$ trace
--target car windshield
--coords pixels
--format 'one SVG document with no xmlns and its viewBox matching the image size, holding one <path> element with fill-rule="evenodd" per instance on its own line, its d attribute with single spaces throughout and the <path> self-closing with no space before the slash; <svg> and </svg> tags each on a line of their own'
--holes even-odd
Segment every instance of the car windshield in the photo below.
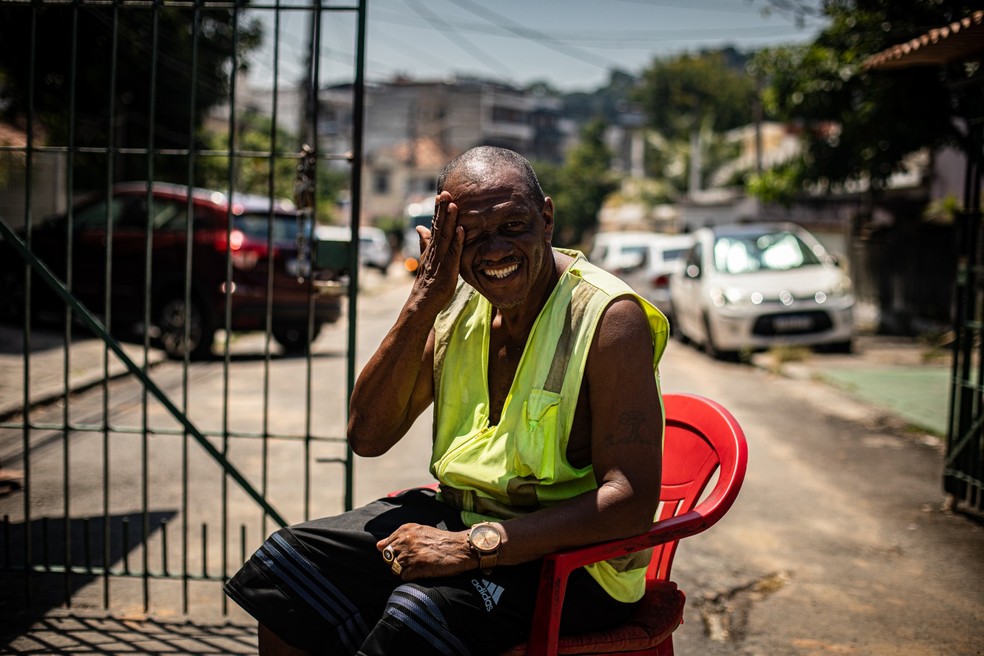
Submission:
<svg viewBox="0 0 984 656">
<path fill-rule="evenodd" d="M 259 241 L 266 241 L 268 233 L 269 214 L 265 212 L 259 213 L 245 213 L 234 217 L 234 228 L 243 232 L 246 236 Z M 272 235 L 274 243 L 291 242 L 296 240 L 298 228 L 298 222 L 295 215 L 287 214 L 273 214 Z"/>
<path fill-rule="evenodd" d="M 777 231 L 763 234 L 734 235 L 722 236 L 715 241 L 713 254 L 715 268 L 719 271 L 732 274 L 738 274 L 762 271 L 782 271 L 820 264 L 818 256 L 794 233 L 786 231 Z"/>
</svg>

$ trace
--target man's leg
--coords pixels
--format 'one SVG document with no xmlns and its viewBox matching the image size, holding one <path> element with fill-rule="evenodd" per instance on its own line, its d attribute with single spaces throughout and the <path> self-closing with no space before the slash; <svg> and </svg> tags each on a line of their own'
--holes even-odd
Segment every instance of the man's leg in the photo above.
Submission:
<svg viewBox="0 0 984 656">
<path fill-rule="evenodd" d="M 270 641 L 271 649 L 286 645 L 313 653 L 354 654 L 378 620 L 391 593 L 401 582 L 392 572 L 375 547 L 376 542 L 404 523 L 415 522 L 457 530 L 462 528 L 458 512 L 435 500 L 433 492 L 418 491 L 376 501 L 362 508 L 334 517 L 301 524 L 275 532 L 243 566 L 226 587 L 227 594 L 263 625 L 265 635 L 275 633 L 279 642 Z M 454 526 L 444 526 L 444 519 L 457 522 Z"/>
<path fill-rule="evenodd" d="M 227 593 L 261 623 L 261 653 L 282 654 L 364 654 L 368 656 L 402 654 L 495 654 L 527 638 L 540 571 L 540 562 L 497 568 L 487 575 L 477 570 L 456 577 L 404 583 L 392 573 L 375 548 L 375 543 L 409 520 L 451 530 L 463 530 L 458 511 L 433 499 L 433 493 L 413 492 L 394 499 L 384 499 L 338 517 L 306 523 L 273 534 L 226 587 Z M 564 624 L 579 632 L 622 622 L 633 606 L 615 602 L 581 569 L 569 581 L 567 599 L 578 607 L 565 609 Z"/>
<path fill-rule="evenodd" d="M 417 656 L 471 654 L 497 654 L 527 639 L 533 613 L 541 565 L 539 561 L 521 565 L 497 568 L 488 574 L 476 571 L 447 579 L 426 580 L 404 583 L 393 591 L 379 620 L 366 639 L 359 652 L 360 656 L 386 656 L 403 653 Z M 614 600 L 583 570 L 577 570 L 569 580 L 562 630 L 571 633 L 586 632 L 620 624 L 632 613 L 635 604 L 623 604 Z"/>
</svg>

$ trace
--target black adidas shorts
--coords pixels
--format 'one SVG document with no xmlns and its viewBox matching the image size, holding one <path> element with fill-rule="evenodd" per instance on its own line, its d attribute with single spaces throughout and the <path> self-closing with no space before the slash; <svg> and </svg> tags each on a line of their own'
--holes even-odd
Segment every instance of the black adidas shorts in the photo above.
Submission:
<svg viewBox="0 0 984 656">
<path fill-rule="evenodd" d="M 466 529 L 457 510 L 437 500 L 432 490 L 413 490 L 394 497 L 385 498 L 339 516 L 299 524 L 274 533 L 227 584 L 224 591 L 255 618 L 289 644 L 314 653 L 383 655 L 404 654 L 495 654 L 525 639 L 532 616 L 540 570 L 540 561 L 496 568 L 488 575 L 476 570 L 451 577 L 405 583 L 391 572 L 374 545 L 404 523 L 413 522 L 457 531 Z M 626 619 L 635 605 L 614 601 L 584 570 L 577 570 L 569 580 L 563 626 L 583 632 L 618 624 Z"/>
</svg>

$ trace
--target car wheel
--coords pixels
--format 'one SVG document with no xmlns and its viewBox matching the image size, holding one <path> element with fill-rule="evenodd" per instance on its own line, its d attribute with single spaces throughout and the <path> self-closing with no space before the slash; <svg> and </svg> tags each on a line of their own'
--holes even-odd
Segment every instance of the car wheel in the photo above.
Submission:
<svg viewBox="0 0 984 656">
<path fill-rule="evenodd" d="M 285 352 L 290 354 L 307 353 L 311 343 L 319 336 L 321 329 L 321 325 L 316 325 L 313 329 L 312 335 L 308 336 L 307 324 L 299 324 L 273 325 L 272 332 L 274 338 L 281 346 Z"/>
<path fill-rule="evenodd" d="M 825 345 L 821 348 L 822 351 L 830 353 L 843 354 L 851 354 L 853 351 L 853 344 L 852 340 L 843 340 L 845 341 L 836 342 Z"/>
<path fill-rule="evenodd" d="M 692 346 L 696 346 L 696 343 L 693 337 L 684 330 L 682 324 L 678 324 L 674 331 L 676 337 L 682 344 Z"/>
<path fill-rule="evenodd" d="M 191 359 L 203 359 L 211 354 L 215 331 L 208 316 L 198 300 L 192 297 L 190 306 L 186 306 L 184 294 L 169 296 L 161 305 L 158 314 L 157 326 L 160 332 L 159 339 L 166 354 L 173 359 L 182 359 L 187 351 Z M 189 331 L 187 343 L 185 337 L 185 328 L 187 320 Z"/>
<path fill-rule="evenodd" d="M 704 319 L 705 333 L 705 338 L 703 346 L 706 354 L 710 357 L 717 360 L 730 360 L 735 358 L 736 353 L 734 352 L 721 350 L 715 341 L 709 318 L 705 315 Z"/>
<path fill-rule="evenodd" d="M 674 322 L 671 326 L 670 331 L 670 336 L 674 338 L 683 344 L 688 344 L 690 340 L 681 328 L 680 325 Z"/>
</svg>

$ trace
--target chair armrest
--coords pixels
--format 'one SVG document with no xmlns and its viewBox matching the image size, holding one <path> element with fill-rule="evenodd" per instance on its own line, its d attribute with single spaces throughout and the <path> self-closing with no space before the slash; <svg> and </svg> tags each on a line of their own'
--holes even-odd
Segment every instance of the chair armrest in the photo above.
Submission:
<svg viewBox="0 0 984 656">
<path fill-rule="evenodd" d="M 715 523 L 703 514 L 699 507 L 686 513 L 657 522 L 646 532 L 640 535 L 557 552 L 544 557 L 532 626 L 536 628 L 531 634 L 527 644 L 527 656 L 544 656 L 557 653 L 559 638 L 560 618 L 569 576 L 577 568 L 671 542 L 700 533 Z"/>
</svg>

